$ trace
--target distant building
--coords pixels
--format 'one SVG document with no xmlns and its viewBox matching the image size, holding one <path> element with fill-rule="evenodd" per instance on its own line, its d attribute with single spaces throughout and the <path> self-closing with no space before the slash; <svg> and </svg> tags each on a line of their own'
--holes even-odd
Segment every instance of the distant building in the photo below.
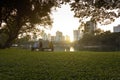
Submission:
<svg viewBox="0 0 120 80">
<path fill-rule="evenodd" d="M 97 29 L 97 25 L 95 21 L 87 21 L 84 27 L 85 34 L 86 33 L 92 33 Z"/>
<path fill-rule="evenodd" d="M 65 36 L 62 36 L 62 41 L 65 41 Z"/>
<path fill-rule="evenodd" d="M 74 41 L 76 41 L 80 40 L 80 31 L 78 30 L 73 30 Z"/>
<path fill-rule="evenodd" d="M 58 31 L 57 30 L 56 35 L 55 41 L 58 42 L 62 41 L 63 40 L 63 36 L 62 32 Z"/>
<path fill-rule="evenodd" d="M 51 40 L 51 34 L 48 34 L 47 37 L 50 42 Z"/>
<path fill-rule="evenodd" d="M 116 26 L 113 28 L 113 32 L 120 32 L 120 25 Z"/>
<path fill-rule="evenodd" d="M 66 35 L 65 37 L 65 41 L 70 41 L 70 36 Z"/>
<path fill-rule="evenodd" d="M 47 40 L 47 34 L 44 32 L 42 36 L 43 41 L 44 40 Z"/>
<path fill-rule="evenodd" d="M 85 22 L 87 23 L 82 22 L 80 26 L 79 25 L 78 30 L 74 30 L 73 33 L 74 37 L 74 41 L 80 40 L 86 32 L 87 33 L 90 34 L 88 33 L 93 33 L 94 35 L 94 31 L 97 29 L 97 25 L 95 21 L 94 20 L 90 20 L 90 21 Z"/>
</svg>

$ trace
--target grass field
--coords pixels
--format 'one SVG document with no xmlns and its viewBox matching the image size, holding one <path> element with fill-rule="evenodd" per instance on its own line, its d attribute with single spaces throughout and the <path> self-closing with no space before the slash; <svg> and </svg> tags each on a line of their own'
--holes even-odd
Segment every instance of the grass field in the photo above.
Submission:
<svg viewBox="0 0 120 80">
<path fill-rule="evenodd" d="M 36 51 L 32 52 L 28 50 L 18 49 L 7 49 L 5 50 L 0 50 L 0 80 L 120 80 L 120 52 L 89 52 L 85 51 L 79 52 L 42 52 Z"/>
</svg>

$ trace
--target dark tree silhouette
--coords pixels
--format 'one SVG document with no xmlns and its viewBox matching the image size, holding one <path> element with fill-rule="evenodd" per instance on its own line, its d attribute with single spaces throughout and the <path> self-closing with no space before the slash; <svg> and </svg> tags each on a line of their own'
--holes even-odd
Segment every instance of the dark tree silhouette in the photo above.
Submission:
<svg viewBox="0 0 120 80">
<path fill-rule="evenodd" d="M 4 43 L 0 44 L 0 48 L 3 48 L 10 47 L 14 39 L 17 38 L 18 34 L 19 34 L 25 31 L 26 30 L 35 28 L 34 24 L 38 24 L 46 26 L 47 25 L 51 25 L 52 23 L 52 19 L 50 17 L 51 8 L 54 7 L 59 6 L 57 5 L 61 2 L 60 1 L 52 0 L 0 0 L 0 41 L 1 41 L 5 39 Z M 5 24 L 3 27 L 3 23 Z"/>
<path fill-rule="evenodd" d="M 102 24 L 108 24 L 114 21 L 116 17 L 117 19 L 120 15 L 120 0 L 75 0 L 71 3 L 71 7 L 72 9 L 75 13 L 75 17 L 81 18 L 80 19 L 80 21 L 84 20 L 86 18 L 90 17 L 94 20 L 101 23 Z"/>
</svg>

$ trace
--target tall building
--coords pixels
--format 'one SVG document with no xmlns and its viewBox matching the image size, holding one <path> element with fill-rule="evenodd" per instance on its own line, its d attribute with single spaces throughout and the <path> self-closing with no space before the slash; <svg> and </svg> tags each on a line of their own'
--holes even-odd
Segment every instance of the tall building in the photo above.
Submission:
<svg viewBox="0 0 120 80">
<path fill-rule="evenodd" d="M 42 38 L 43 40 L 47 40 L 47 35 L 44 31 L 42 34 Z"/>
<path fill-rule="evenodd" d="M 87 33 L 91 33 L 95 31 L 97 27 L 97 25 L 95 21 L 87 21 L 84 27 L 84 31 Z"/>
<path fill-rule="evenodd" d="M 63 37 L 63 36 L 62 32 L 58 31 L 57 30 L 56 35 L 55 41 L 58 42 L 62 41 Z"/>
<path fill-rule="evenodd" d="M 116 26 L 113 28 L 113 32 L 120 32 L 120 25 Z"/>
<path fill-rule="evenodd" d="M 70 39 L 70 36 L 66 35 L 65 37 L 65 41 L 68 41 L 69 43 Z"/>
<path fill-rule="evenodd" d="M 74 41 L 76 41 L 80 40 L 80 31 L 78 30 L 73 30 Z"/>
<path fill-rule="evenodd" d="M 62 36 L 62 41 L 65 41 L 65 36 Z"/>
<path fill-rule="evenodd" d="M 51 40 L 51 34 L 48 34 L 47 37 L 50 42 Z"/>
</svg>

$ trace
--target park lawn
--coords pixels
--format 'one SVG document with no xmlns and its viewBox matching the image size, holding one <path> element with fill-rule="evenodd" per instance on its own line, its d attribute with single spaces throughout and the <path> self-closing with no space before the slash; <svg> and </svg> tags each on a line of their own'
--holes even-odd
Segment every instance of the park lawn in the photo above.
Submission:
<svg viewBox="0 0 120 80">
<path fill-rule="evenodd" d="M 0 80 L 120 80 L 120 52 L 91 52 L 87 51 L 75 52 L 41 52 L 37 51 L 31 52 L 30 50 L 18 49 L 6 49 L 4 50 L 0 50 Z"/>
</svg>

